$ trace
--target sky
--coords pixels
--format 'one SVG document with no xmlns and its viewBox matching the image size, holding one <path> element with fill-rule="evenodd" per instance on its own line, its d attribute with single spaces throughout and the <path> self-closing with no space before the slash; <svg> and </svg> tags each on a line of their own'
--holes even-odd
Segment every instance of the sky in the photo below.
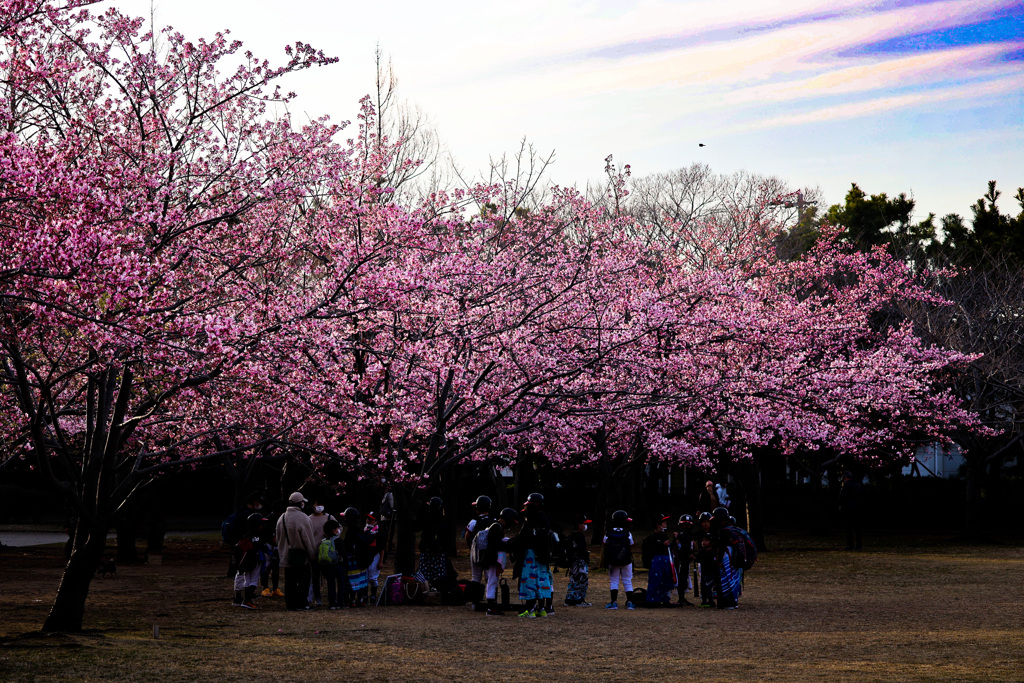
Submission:
<svg viewBox="0 0 1024 683">
<path fill-rule="evenodd" d="M 320 0 L 113 0 L 107 3 L 133 15 L 155 15 L 157 26 L 171 25 L 191 39 L 226 29 L 259 56 L 283 61 L 283 46 L 302 40 L 341 60 L 337 64 L 293 76 L 286 85 L 299 93 L 292 112 L 355 121 L 359 98 L 373 89 L 375 47 L 391 58 L 402 98 L 422 109 L 460 168 L 471 177 L 485 170 L 489 159 L 516 152 L 523 137 L 541 152 L 556 152 L 549 176 L 558 184 L 580 186 L 601 178 L 607 154 L 639 175 L 704 163 L 722 175 L 741 170 L 780 177 L 794 187 L 820 187 L 826 204 L 840 202 L 854 181 L 869 194 L 907 192 L 917 203 L 915 218 L 956 212 L 966 217 L 991 180 L 998 180 L 1003 213 L 1018 213 L 1013 193 L 1024 184 L 1024 3 L 1019 0 L 753 0 L 714 1 L 624 0 L 446 0 L 439 2 Z"/>
</svg>

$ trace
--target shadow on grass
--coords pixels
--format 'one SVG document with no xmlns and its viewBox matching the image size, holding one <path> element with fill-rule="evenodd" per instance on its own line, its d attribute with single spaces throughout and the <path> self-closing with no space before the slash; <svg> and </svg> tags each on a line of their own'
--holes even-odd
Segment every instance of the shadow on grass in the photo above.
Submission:
<svg viewBox="0 0 1024 683">
<path fill-rule="evenodd" d="M 106 637 L 101 633 L 94 631 L 85 631 L 73 634 L 63 633 L 49 633 L 41 631 L 30 631 L 5 637 L 0 637 L 0 648 L 21 649 L 68 648 L 74 649 L 85 647 L 77 638 L 84 636 L 98 639 Z"/>
<path fill-rule="evenodd" d="M 767 552 L 879 552 L 884 552 L 910 549 L 933 548 L 961 548 L 965 546 L 980 548 L 1020 547 L 1024 545 L 1024 538 L 1016 537 L 981 535 L 969 536 L 952 533 L 910 533 L 899 531 L 875 531 L 864 534 L 864 546 L 862 551 L 845 551 L 845 536 L 837 533 L 824 535 L 815 533 L 783 532 L 770 535 Z"/>
</svg>

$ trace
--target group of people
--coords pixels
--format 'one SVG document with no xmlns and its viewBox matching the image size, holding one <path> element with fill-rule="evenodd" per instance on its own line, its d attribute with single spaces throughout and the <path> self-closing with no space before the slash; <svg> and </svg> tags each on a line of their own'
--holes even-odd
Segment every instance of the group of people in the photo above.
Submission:
<svg viewBox="0 0 1024 683">
<path fill-rule="evenodd" d="M 563 535 L 546 513 L 542 493 L 530 494 L 520 510 L 507 507 L 496 512 L 489 496 L 480 496 L 473 502 L 475 513 L 462 534 L 469 550 L 470 580 L 459 582 L 450 558 L 456 555 L 454 530 L 445 515 L 441 498 L 430 498 L 422 518 L 417 579 L 438 590 L 446 604 L 472 604 L 475 609 L 493 617 L 506 614 L 508 598 L 499 603 L 499 590 L 507 571 L 518 585 L 519 617 L 545 617 L 554 613 L 553 572 L 565 567 L 568 579 L 563 606 L 588 607 L 591 559 L 586 533 L 592 521 L 582 514 L 575 516 L 572 529 Z M 262 513 L 258 496 L 249 502 L 242 531 L 234 544 L 235 605 L 254 610 L 261 580 L 265 595 L 280 595 L 273 570 L 275 565 L 285 569 L 285 599 L 288 610 L 306 610 L 322 604 L 321 587 L 326 582 L 328 608 L 359 607 L 376 598 L 385 543 L 374 516 L 349 507 L 338 520 L 325 511 L 322 505 L 297 492 L 289 496 L 288 507 L 273 526 Z M 669 530 L 672 516 L 657 515 L 653 532 L 641 542 L 641 559 L 648 572 L 647 589 L 634 589 L 632 520 L 624 509 L 613 513 L 603 538 L 600 566 L 608 569 L 610 594 L 605 609 L 618 610 L 620 588 L 625 594 L 624 608 L 693 605 L 686 597 L 689 591 L 701 606 L 735 610 L 741 593 L 743 571 L 751 566 L 757 550 L 723 505 L 713 510 L 679 517 L 674 530 Z M 267 582 L 268 575 L 275 582 L 273 592 Z"/>
<path fill-rule="evenodd" d="M 726 508 L 718 505 L 712 512 L 702 512 L 696 521 L 689 513 L 680 517 L 675 531 L 669 531 L 670 515 L 657 515 L 654 531 L 643 540 L 641 547 L 642 562 L 648 570 L 648 585 L 638 600 L 633 583 L 633 547 L 637 544 L 630 530 L 631 519 L 625 510 L 614 511 L 603 539 L 600 566 L 608 570 L 610 599 L 604 608 L 618 610 L 620 588 L 625 594 L 624 609 L 694 604 L 685 597 L 688 591 L 700 599 L 700 606 L 736 609 L 742 588 L 742 572 L 752 565 L 757 552 L 747 532 L 738 527 Z M 490 498 L 481 495 L 474 503 L 476 514 L 466 527 L 465 538 L 470 547 L 471 580 L 465 589 L 470 598 L 483 597 L 476 607 L 493 616 L 504 615 L 496 596 L 502 574 L 512 565 L 512 579 L 517 581 L 522 610 L 517 614 L 528 618 L 545 617 L 554 612 L 552 567 L 565 566 L 568 580 L 563 606 L 589 606 L 590 549 L 585 535 L 592 520 L 578 514 L 572 530 L 562 538 L 543 510 L 543 495 L 531 493 L 520 512 L 507 507 L 492 517 Z M 679 600 L 672 602 L 673 592 Z"/>
<path fill-rule="evenodd" d="M 234 568 L 234 605 L 248 609 L 256 609 L 256 595 L 262 582 L 264 597 L 283 595 L 287 609 L 297 611 L 323 605 L 322 592 L 323 584 L 327 585 L 327 606 L 331 609 L 362 606 L 376 598 L 384 543 L 378 543 L 379 526 L 373 514 L 364 515 L 352 507 L 346 508 L 341 521 L 329 514 L 319 502 L 307 500 L 301 492 L 290 494 L 287 507 L 274 524 L 262 513 L 263 501 L 257 494 L 251 497 L 244 509 L 232 516 L 232 522 L 239 526 L 232 548 L 232 564 Z M 278 569 L 284 569 L 285 586 L 283 594 L 278 585 Z M 225 532 L 225 540 L 230 543 L 230 537 Z"/>
</svg>

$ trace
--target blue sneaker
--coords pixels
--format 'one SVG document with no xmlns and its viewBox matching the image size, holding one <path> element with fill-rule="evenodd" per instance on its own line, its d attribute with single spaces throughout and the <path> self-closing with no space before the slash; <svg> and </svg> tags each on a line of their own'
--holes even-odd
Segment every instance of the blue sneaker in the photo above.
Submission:
<svg viewBox="0 0 1024 683">
<path fill-rule="evenodd" d="M 613 602 L 608 603 L 605 607 L 605 609 L 613 610 L 617 610 L 618 609 L 617 604 L 618 603 L 613 601 Z"/>
<path fill-rule="evenodd" d="M 635 605 L 631 602 L 627 602 L 625 606 L 626 610 L 633 610 L 635 609 Z"/>
</svg>

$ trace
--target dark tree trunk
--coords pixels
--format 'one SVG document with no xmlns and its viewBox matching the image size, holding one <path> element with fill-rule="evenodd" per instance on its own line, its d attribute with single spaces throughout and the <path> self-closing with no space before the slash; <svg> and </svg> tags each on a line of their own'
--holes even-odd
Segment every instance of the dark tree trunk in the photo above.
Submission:
<svg viewBox="0 0 1024 683">
<path fill-rule="evenodd" d="M 529 494 L 538 490 L 538 480 L 533 453 L 526 449 L 520 449 L 515 466 L 514 495 L 515 499 L 510 506 L 518 510 Z"/>
<path fill-rule="evenodd" d="M 660 497 L 657 491 L 657 477 L 656 468 L 652 467 L 649 476 L 645 471 L 645 462 L 632 462 L 626 472 L 627 482 L 628 500 L 626 509 L 634 519 L 642 521 L 642 525 L 646 527 L 652 517 L 660 511 Z"/>
<path fill-rule="evenodd" d="M 121 503 L 131 503 L 124 498 L 112 500 L 116 482 L 114 468 L 117 450 L 125 433 L 122 429 L 131 392 L 133 374 L 130 367 L 124 367 L 119 378 L 115 369 L 109 368 L 90 380 L 87 438 L 81 457 L 81 478 L 74 488 L 65 488 L 79 514 L 76 524 L 73 548 L 49 615 L 42 630 L 76 632 L 82 629 L 85 603 L 90 584 L 104 552 L 107 534 L 112 525 L 113 513 Z M 39 448 L 40 458 L 45 459 L 45 448 Z M 130 489 L 130 482 L 121 481 L 125 488 Z"/>
<path fill-rule="evenodd" d="M 522 457 L 519 457 L 514 465 L 513 493 L 513 497 L 515 500 L 519 500 L 521 495 L 523 471 L 524 466 L 522 461 Z M 514 500 L 513 503 L 512 507 L 514 507 Z"/>
<path fill-rule="evenodd" d="M 587 513 L 592 515 L 591 534 L 591 544 L 601 544 L 605 532 L 606 520 L 609 515 L 606 490 L 603 487 L 598 490 L 597 498 L 593 510 Z"/>
<path fill-rule="evenodd" d="M 490 472 L 494 486 L 495 492 L 495 496 L 492 502 L 492 509 L 493 513 L 497 513 L 502 509 L 509 506 L 508 495 L 508 487 L 504 477 L 498 469 L 494 467 L 490 467 Z M 475 501 L 478 494 L 471 497 Z"/>
<path fill-rule="evenodd" d="M 812 533 L 823 535 L 828 533 L 829 525 L 829 501 L 822 486 L 822 461 L 820 456 L 812 456 L 810 481 L 811 491 L 810 529 Z"/>
<path fill-rule="evenodd" d="M 161 500 L 151 510 L 148 516 L 147 531 L 146 536 L 147 544 L 146 555 L 162 555 L 164 547 L 164 542 L 166 530 L 166 521 Z"/>
<path fill-rule="evenodd" d="M 424 489 L 412 489 L 407 485 L 395 485 L 394 490 L 396 501 L 396 518 L 397 528 L 395 552 L 395 571 L 404 575 L 412 575 L 416 572 L 417 557 L 416 538 L 419 524 L 418 515 L 426 500 L 426 493 Z"/>
<path fill-rule="evenodd" d="M 138 563 L 139 559 L 136 546 L 137 536 L 137 526 L 135 522 L 135 514 L 129 514 L 115 523 L 116 532 L 116 563 L 125 565 Z"/>
<path fill-rule="evenodd" d="M 594 508 L 591 513 L 593 522 L 591 529 L 591 544 L 600 545 L 605 534 L 606 524 L 610 514 L 609 503 L 610 492 L 609 490 L 612 485 L 612 477 L 613 473 L 611 465 L 605 459 L 598 462 L 598 480 L 597 497 Z"/>
<path fill-rule="evenodd" d="M 95 524 L 90 527 L 81 518 L 76 525 L 74 549 L 65 569 L 51 610 L 42 628 L 43 632 L 81 632 L 83 623 L 85 603 L 90 586 L 105 549 L 108 527 L 104 524 Z"/>
<path fill-rule="evenodd" d="M 965 461 L 965 502 L 964 535 L 968 540 L 978 540 L 984 536 L 982 529 L 982 460 L 973 454 L 969 454 Z"/>
<path fill-rule="evenodd" d="M 759 551 L 767 551 L 765 536 L 763 502 L 762 503 L 760 468 L 756 460 L 751 458 L 740 461 L 737 465 L 738 479 L 745 503 L 747 529 L 756 544 Z"/>
<path fill-rule="evenodd" d="M 444 510 L 449 519 L 453 519 L 457 508 L 456 500 L 457 492 L 460 488 L 460 468 L 457 466 L 453 466 L 440 474 L 440 491 L 439 495 L 442 499 Z"/>
</svg>

